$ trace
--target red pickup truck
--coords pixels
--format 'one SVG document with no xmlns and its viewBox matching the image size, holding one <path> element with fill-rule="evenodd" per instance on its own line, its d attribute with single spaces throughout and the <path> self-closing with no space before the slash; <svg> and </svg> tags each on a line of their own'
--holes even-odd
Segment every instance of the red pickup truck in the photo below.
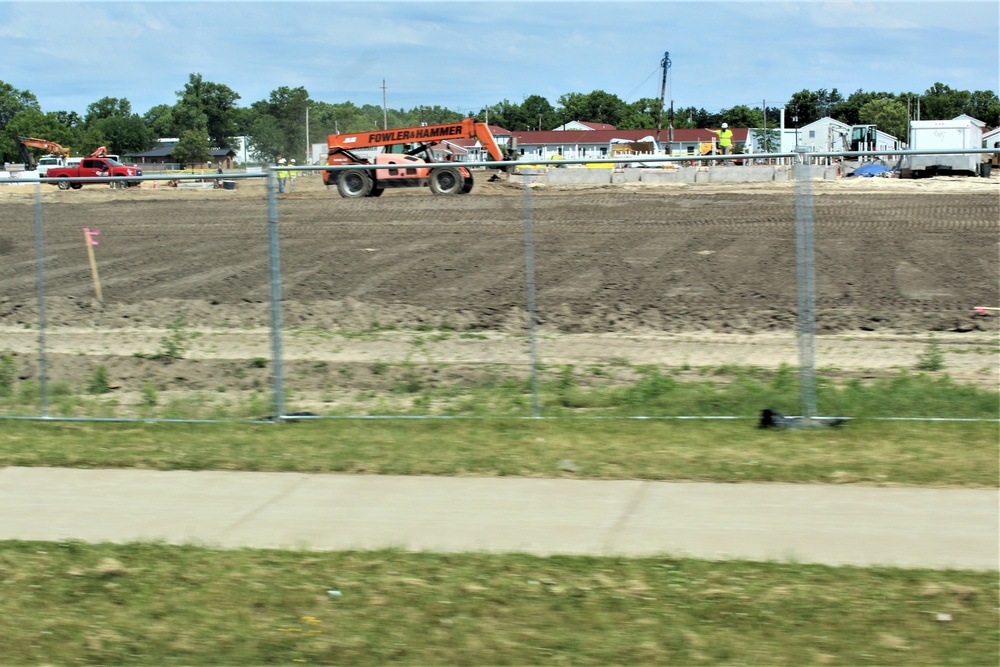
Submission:
<svg viewBox="0 0 1000 667">
<path fill-rule="evenodd" d="M 71 180 L 77 178 L 96 178 L 141 176 L 143 171 L 134 167 L 124 165 L 114 159 L 105 157 L 88 157 L 82 159 L 78 167 L 64 167 L 48 168 L 47 177 L 51 179 L 59 179 L 53 182 L 62 190 L 81 188 L 85 183 Z M 138 185 L 141 181 L 86 181 L 86 183 L 120 183 L 129 187 Z"/>
</svg>

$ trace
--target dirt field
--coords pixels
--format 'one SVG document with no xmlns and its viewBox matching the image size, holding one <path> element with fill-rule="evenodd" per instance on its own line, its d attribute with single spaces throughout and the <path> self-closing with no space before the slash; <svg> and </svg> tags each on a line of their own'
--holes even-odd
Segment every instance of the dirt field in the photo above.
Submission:
<svg viewBox="0 0 1000 667">
<path fill-rule="evenodd" d="M 480 177 L 471 196 L 435 197 L 424 191 L 388 191 L 381 198 L 342 200 L 312 175 L 302 176 L 278 204 L 285 354 L 288 359 L 345 363 L 413 360 L 467 364 L 526 363 L 524 341 L 526 290 L 524 243 L 526 210 L 532 221 L 541 353 L 548 363 L 583 363 L 612 360 L 681 365 L 797 363 L 795 185 L 790 183 L 532 188 L 527 199 L 521 187 Z M 76 383 L 100 361 L 125 378 L 151 377 L 132 353 L 154 351 L 167 326 L 183 313 L 185 326 L 198 334 L 187 357 L 203 362 L 184 376 L 188 387 L 216 388 L 235 361 L 269 356 L 268 211 L 263 182 L 239 181 L 235 190 L 154 187 L 114 190 L 97 185 L 70 192 L 43 187 L 47 347 L 57 358 L 52 371 Z M 1000 305 L 1000 178 L 942 177 L 911 181 L 877 178 L 813 182 L 818 365 L 861 371 L 911 366 L 932 333 L 950 350 L 948 372 L 966 380 L 996 386 L 999 310 L 973 311 Z M 14 350 L 29 377 L 37 340 L 36 236 L 33 187 L 0 187 L 0 350 Z M 97 304 L 82 228 L 100 229 L 95 255 L 104 302 Z M 330 331 L 370 334 L 330 342 Z"/>
</svg>

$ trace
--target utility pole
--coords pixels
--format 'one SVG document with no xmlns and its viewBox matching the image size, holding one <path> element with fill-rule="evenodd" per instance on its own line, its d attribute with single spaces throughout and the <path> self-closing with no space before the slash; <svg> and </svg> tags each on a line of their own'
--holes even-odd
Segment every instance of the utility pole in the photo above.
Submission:
<svg viewBox="0 0 1000 667">
<path fill-rule="evenodd" d="M 672 99 L 670 102 L 670 108 L 668 130 L 668 143 L 672 144 L 674 139 L 674 128 L 673 124 L 674 116 L 674 102 Z"/>
<path fill-rule="evenodd" d="M 769 137 L 767 132 L 766 109 L 766 100 L 762 100 L 762 105 L 763 126 L 764 144 L 764 152 L 766 153 L 770 152 L 769 149 Z"/>
<path fill-rule="evenodd" d="M 387 117 L 386 94 L 386 83 L 384 78 L 383 80 L 382 88 L 383 94 L 383 106 L 384 126 L 384 130 L 388 130 L 387 123 Z"/>
<path fill-rule="evenodd" d="M 306 151 L 305 155 L 306 159 L 306 164 L 311 164 L 311 149 L 309 129 L 309 106 L 307 106 L 305 110 L 305 119 L 306 127 L 305 125 L 306 137 Z"/>
<path fill-rule="evenodd" d="M 659 145 L 660 139 L 660 135 L 662 127 L 663 114 L 663 110 L 665 99 L 665 92 L 667 77 L 667 72 L 671 65 L 671 62 L 669 56 L 669 52 L 665 52 L 664 57 L 661 61 L 661 65 L 663 73 L 662 76 L 661 91 L 659 109 L 659 115 L 656 139 Z M 670 134 L 672 135 L 672 130 Z"/>
</svg>

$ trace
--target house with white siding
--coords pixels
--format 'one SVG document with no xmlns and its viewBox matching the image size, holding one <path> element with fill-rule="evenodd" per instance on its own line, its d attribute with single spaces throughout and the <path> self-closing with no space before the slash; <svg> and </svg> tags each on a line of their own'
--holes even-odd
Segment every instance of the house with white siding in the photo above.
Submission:
<svg viewBox="0 0 1000 667">
<path fill-rule="evenodd" d="M 790 129 L 786 127 L 782 133 L 781 152 L 790 152 L 796 145 L 804 148 L 810 152 L 839 152 L 851 150 L 851 138 L 853 127 L 830 117 L 825 117 L 801 127 Z M 899 139 L 876 128 L 876 137 L 875 146 L 866 150 L 900 150 L 905 145 Z"/>
</svg>

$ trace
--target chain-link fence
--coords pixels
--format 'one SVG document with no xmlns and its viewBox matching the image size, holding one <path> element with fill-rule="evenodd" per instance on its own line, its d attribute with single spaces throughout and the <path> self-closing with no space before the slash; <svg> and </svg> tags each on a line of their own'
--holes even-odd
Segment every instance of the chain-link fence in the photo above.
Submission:
<svg viewBox="0 0 1000 667">
<path fill-rule="evenodd" d="M 652 168 L 645 157 L 643 169 L 545 165 L 511 174 L 489 165 L 472 165 L 475 185 L 467 195 L 432 196 L 426 187 L 388 190 L 380 197 L 340 198 L 315 169 L 296 169 L 280 189 L 276 171 L 214 179 L 144 180 L 139 188 L 116 189 L 93 183 L 66 192 L 45 184 L 0 187 L 0 413 L 7 417 L 66 419 L 213 420 L 320 417 L 755 417 L 764 407 L 808 417 L 995 418 L 998 359 L 1000 202 L 997 175 L 919 179 L 843 177 L 826 165 L 773 166 L 761 182 L 760 166 L 671 162 Z"/>
</svg>

